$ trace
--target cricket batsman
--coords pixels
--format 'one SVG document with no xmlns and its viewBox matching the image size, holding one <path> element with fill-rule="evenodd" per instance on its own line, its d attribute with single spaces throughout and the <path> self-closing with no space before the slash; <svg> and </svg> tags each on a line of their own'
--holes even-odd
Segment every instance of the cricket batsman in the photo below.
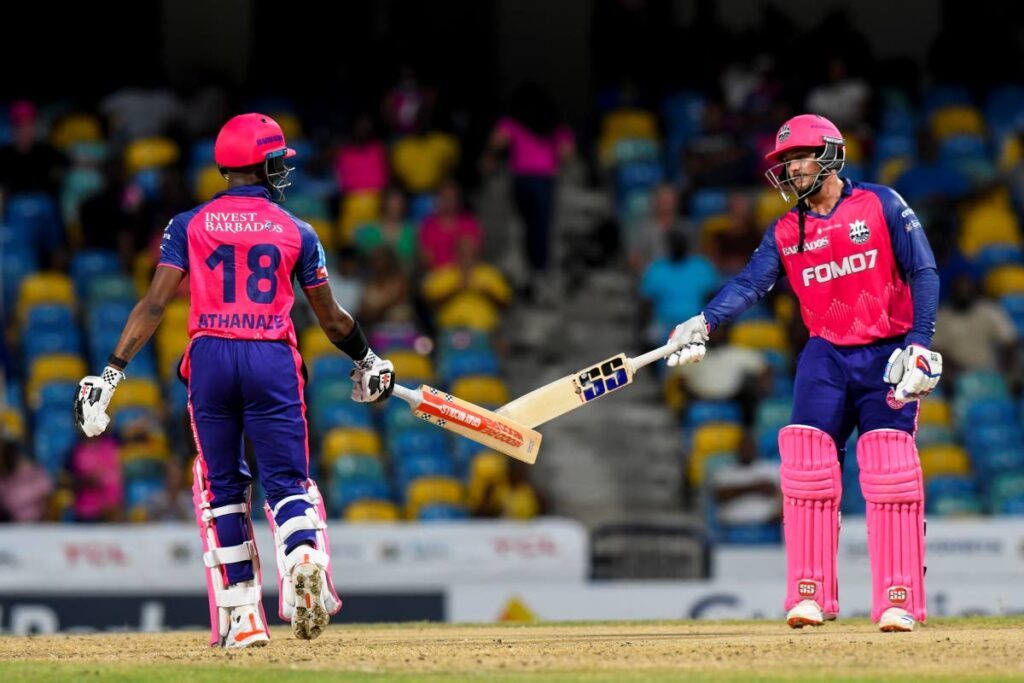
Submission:
<svg viewBox="0 0 1024 683">
<path fill-rule="evenodd" d="M 296 153 L 288 148 L 280 126 L 270 117 L 253 112 L 234 117 L 221 128 L 215 143 L 214 157 L 229 188 L 202 205 L 174 217 L 164 231 L 161 254 L 150 289 L 133 310 L 102 375 L 82 378 L 74 404 L 76 422 L 87 437 L 101 434 L 109 423 L 107 408 L 131 358 L 151 338 L 184 276 L 190 275 L 189 344 L 177 370 L 188 386 L 189 411 L 198 454 L 194 463 L 194 504 L 204 550 L 211 623 L 211 644 L 231 649 L 265 645 L 269 639 L 262 604 L 260 562 L 250 517 L 251 475 L 243 456 L 243 431 L 252 442 L 266 499 L 265 512 L 273 532 L 280 590 L 279 612 L 300 639 L 315 639 L 342 606 L 332 583 L 324 503 L 315 483 L 309 477 L 309 445 L 304 396 L 305 372 L 289 313 L 294 303 L 293 277 L 299 282 L 328 338 L 354 360 L 352 399 L 363 402 L 385 400 L 391 393 L 394 380 L 393 365 L 373 354 L 358 323 L 336 303 L 329 287 L 324 251 L 312 227 L 281 208 L 291 169 L 285 161 Z"/>
<path fill-rule="evenodd" d="M 883 631 L 910 631 L 927 616 L 924 583 L 924 507 L 922 470 L 914 439 L 920 399 L 932 391 L 941 377 L 942 357 L 930 349 L 937 309 L 939 284 L 933 253 L 915 212 L 889 187 L 840 179 L 846 149 L 839 129 L 822 116 L 803 114 L 784 122 L 777 134 L 766 177 L 795 207 L 774 221 L 743 271 L 721 289 L 702 313 L 676 327 L 670 340 L 684 340 L 688 345 L 668 359 L 669 366 L 702 360 L 709 332 L 731 320 L 761 299 L 784 273 L 789 278 L 810 337 L 797 362 L 792 423 L 779 432 L 787 569 L 785 605 L 789 627 L 817 626 L 836 617 L 839 608 L 836 569 L 844 444 L 856 426 L 859 436 L 856 449 L 866 513 L 873 596 L 872 618 Z"/>
</svg>

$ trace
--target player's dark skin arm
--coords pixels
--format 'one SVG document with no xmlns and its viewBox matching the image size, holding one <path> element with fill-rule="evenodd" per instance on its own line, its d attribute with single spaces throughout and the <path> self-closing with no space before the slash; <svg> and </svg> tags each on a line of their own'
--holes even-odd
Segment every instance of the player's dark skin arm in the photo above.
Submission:
<svg viewBox="0 0 1024 683">
<path fill-rule="evenodd" d="M 303 290 L 321 327 L 330 341 L 334 343 L 339 343 L 345 340 L 351 333 L 354 328 L 355 322 L 354 318 L 337 303 L 328 284 Z"/>
<path fill-rule="evenodd" d="M 176 268 L 164 267 L 157 267 L 149 289 L 145 295 L 137 304 L 130 315 L 112 355 L 126 362 L 130 361 L 152 336 L 163 318 L 167 305 L 174 297 L 185 274 Z"/>
</svg>

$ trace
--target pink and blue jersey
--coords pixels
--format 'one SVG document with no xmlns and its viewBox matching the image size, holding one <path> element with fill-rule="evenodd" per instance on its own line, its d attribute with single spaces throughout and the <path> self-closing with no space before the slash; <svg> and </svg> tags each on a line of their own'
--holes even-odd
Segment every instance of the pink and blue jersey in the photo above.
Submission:
<svg viewBox="0 0 1024 683">
<path fill-rule="evenodd" d="M 212 336 L 232 339 L 285 341 L 296 347 L 296 335 L 289 315 L 295 298 L 292 280 L 293 274 L 301 287 L 308 289 L 327 284 L 327 272 L 324 252 L 312 227 L 289 213 L 271 201 L 269 192 L 261 186 L 249 185 L 234 188 L 217 195 L 209 202 L 174 217 L 164 231 L 159 265 L 176 268 L 190 274 L 190 297 L 189 337 Z"/>
<path fill-rule="evenodd" d="M 712 328 L 727 322 L 764 296 L 784 272 L 800 303 L 801 315 L 812 337 L 819 337 L 838 346 L 857 346 L 897 337 L 928 347 L 933 334 L 938 300 L 938 280 L 934 256 L 917 216 L 896 192 L 883 186 L 846 180 L 839 201 L 826 216 L 806 211 L 802 251 L 800 247 L 799 216 L 796 207 L 785 214 L 769 228 L 746 268 L 723 288 L 703 311 Z"/>
</svg>

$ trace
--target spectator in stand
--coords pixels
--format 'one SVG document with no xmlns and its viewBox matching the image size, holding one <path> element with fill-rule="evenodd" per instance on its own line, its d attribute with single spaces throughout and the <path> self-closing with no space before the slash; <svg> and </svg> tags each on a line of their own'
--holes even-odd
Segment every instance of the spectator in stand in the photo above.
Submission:
<svg viewBox="0 0 1024 683">
<path fill-rule="evenodd" d="M 38 114 L 35 104 L 27 100 L 18 100 L 11 105 L 9 112 L 11 143 L 0 148 L 0 189 L 5 197 L 17 193 L 40 192 L 56 196 L 59 189 L 63 172 L 68 163 L 67 158 L 40 137 Z"/>
<path fill-rule="evenodd" d="M 782 514 L 782 499 L 778 461 L 759 459 L 753 440 L 747 432 L 741 443 L 736 464 L 715 469 L 710 484 L 716 505 L 717 521 L 723 526 L 781 523 Z"/>
<path fill-rule="evenodd" d="M 1012 321 L 1000 305 L 982 295 L 975 280 L 968 273 L 962 273 L 954 279 L 950 300 L 939 307 L 932 347 L 944 355 L 944 372 L 958 373 L 982 370 L 997 371 L 1011 378 L 1019 376 L 1018 358 L 1015 349 L 1017 333 Z M 966 345 L 963 340 L 971 340 Z"/>
<path fill-rule="evenodd" d="M 433 193 L 457 167 L 460 156 L 460 147 L 457 139 L 450 134 L 430 128 L 428 119 L 424 118 L 419 124 L 413 133 L 397 141 L 392 148 L 391 163 L 394 176 L 410 194 Z"/>
<path fill-rule="evenodd" d="M 757 402 L 770 392 L 773 377 L 771 368 L 763 353 L 754 349 L 736 345 L 728 341 L 731 326 L 726 325 L 716 329 L 710 336 L 707 355 L 702 362 L 678 366 L 675 371 L 679 376 L 684 395 L 691 400 L 716 401 L 739 401 L 743 407 L 745 422 L 750 424 Z M 707 360 L 713 360 L 713 365 L 704 367 Z"/>
<path fill-rule="evenodd" d="M 476 217 L 462 206 L 461 188 L 457 181 L 450 179 L 443 184 L 438 192 L 435 212 L 425 218 L 420 230 L 419 241 L 420 260 L 423 266 L 427 271 L 455 264 L 458 244 L 467 240 L 482 248 L 483 238 L 483 231 Z"/>
<path fill-rule="evenodd" d="M 119 253 L 126 267 L 130 269 L 137 252 L 149 245 L 153 232 L 151 225 L 153 218 L 145 202 L 142 191 L 138 186 L 126 182 L 123 165 L 120 159 L 115 157 L 107 161 L 104 168 L 104 186 L 101 191 L 85 200 L 80 206 L 79 213 L 84 247 L 115 250 Z"/>
<path fill-rule="evenodd" d="M 672 330 L 679 315 L 689 311 L 690 317 L 700 311 L 706 299 L 718 289 L 720 279 L 714 265 L 702 255 L 689 253 L 686 235 L 680 228 L 667 233 L 667 255 L 651 262 L 642 275 L 640 286 L 640 293 L 649 311 L 650 324 L 647 331 L 646 340 L 648 346 L 662 345 Z"/>
<path fill-rule="evenodd" d="M 727 212 L 723 218 L 723 224 L 708 237 L 711 258 L 721 275 L 727 277 L 737 274 L 745 267 L 750 255 L 758 246 L 762 238 L 762 231 L 758 230 L 753 202 L 750 196 L 743 192 L 735 191 L 729 193 Z"/>
<path fill-rule="evenodd" d="M 416 228 L 413 222 L 406 218 L 406 200 L 404 194 L 400 188 L 392 186 L 385 190 L 382 199 L 382 211 L 379 220 L 364 224 L 357 228 L 355 235 L 355 247 L 363 257 L 367 257 L 380 246 L 387 246 L 394 250 L 404 270 L 410 272 L 417 266 L 418 240 Z"/>
<path fill-rule="evenodd" d="M 46 515 L 49 497 L 53 491 L 53 484 L 45 470 L 37 464 L 24 456 L 21 437 L 17 430 L 8 427 L 9 421 L 5 413 L 2 447 L 0 458 L 0 521 L 23 522 L 37 522 L 43 520 Z"/>
<path fill-rule="evenodd" d="M 751 167 L 749 155 L 738 137 L 730 128 L 730 123 L 725 108 L 720 102 L 711 101 L 705 106 L 703 131 L 695 136 L 688 142 L 683 151 L 683 160 L 688 191 L 706 187 L 727 187 L 750 183 Z"/>
<path fill-rule="evenodd" d="M 403 273 L 395 251 L 388 246 L 382 244 L 370 253 L 370 271 L 363 290 L 361 300 L 357 309 L 360 322 L 369 330 L 374 326 L 384 323 L 411 323 L 414 319 L 414 312 L 411 302 L 411 289 L 407 275 Z"/>
<path fill-rule="evenodd" d="M 367 111 L 356 115 L 352 128 L 351 138 L 340 147 L 335 168 L 335 173 L 339 188 L 343 192 L 379 192 L 387 185 L 388 179 L 387 154 L 385 146 L 375 133 L 373 119 Z"/>
<path fill-rule="evenodd" d="M 433 88 L 426 86 L 419 82 L 415 69 L 410 65 L 402 65 L 398 81 L 386 94 L 382 103 L 382 113 L 385 121 L 394 136 L 401 137 L 415 133 L 419 122 L 428 118 L 436 101 L 436 93 Z"/>
<path fill-rule="evenodd" d="M 629 263 L 632 270 L 641 275 L 654 260 L 665 258 L 668 254 L 669 235 L 676 232 L 687 236 L 690 248 L 696 245 L 693 234 L 693 227 L 679 215 L 679 200 L 678 193 L 672 185 L 666 183 L 658 186 L 652 193 L 650 215 L 636 224 L 630 233 L 629 246 Z"/>
<path fill-rule="evenodd" d="M 123 485 L 117 445 L 114 439 L 108 435 L 100 438 L 80 441 L 72 451 L 70 466 L 75 494 L 74 506 L 75 518 L 83 522 L 115 521 L 123 518 L 123 502 L 124 498 Z"/>
<path fill-rule="evenodd" d="M 480 242 L 466 237 L 456 243 L 456 261 L 429 272 L 423 281 L 423 296 L 435 313 L 436 323 L 439 328 L 467 327 L 490 333 L 495 331 L 500 321 L 501 309 L 509 303 L 512 293 L 507 281 L 498 269 L 480 261 Z"/>
<path fill-rule="evenodd" d="M 832 55 L 827 61 L 828 81 L 812 89 L 807 96 L 805 109 L 825 117 L 832 121 L 842 130 L 858 131 L 863 123 L 870 103 L 871 91 L 867 82 L 861 78 L 849 76 L 847 62 L 840 55 Z"/>
<path fill-rule="evenodd" d="M 550 234 L 554 205 L 555 180 L 561 165 L 573 156 L 575 149 L 575 138 L 573 132 L 562 121 L 555 103 L 547 93 L 536 84 L 527 84 L 519 88 L 512 98 L 509 109 L 509 115 L 498 120 L 491 135 L 482 163 L 484 172 L 493 172 L 497 167 L 499 154 L 507 151 L 509 167 L 513 176 L 514 201 L 525 227 L 525 247 L 528 264 L 533 272 L 528 282 L 534 282 L 548 267 Z"/>
</svg>

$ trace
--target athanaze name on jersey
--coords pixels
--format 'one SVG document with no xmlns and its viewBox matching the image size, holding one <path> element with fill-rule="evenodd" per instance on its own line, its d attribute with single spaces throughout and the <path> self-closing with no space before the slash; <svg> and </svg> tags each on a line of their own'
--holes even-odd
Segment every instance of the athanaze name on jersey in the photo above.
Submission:
<svg viewBox="0 0 1024 683">
<path fill-rule="evenodd" d="M 257 212 L 212 212 L 204 214 L 205 230 L 212 232 L 229 232 L 233 233 L 244 232 L 260 232 L 267 231 L 279 233 L 283 231 L 283 227 L 270 221 L 259 221 Z"/>
<path fill-rule="evenodd" d="M 200 314 L 198 320 L 198 327 L 202 329 L 227 329 L 238 328 L 271 330 L 285 328 L 287 318 L 283 315 L 243 314 L 234 314 Z"/>
</svg>

